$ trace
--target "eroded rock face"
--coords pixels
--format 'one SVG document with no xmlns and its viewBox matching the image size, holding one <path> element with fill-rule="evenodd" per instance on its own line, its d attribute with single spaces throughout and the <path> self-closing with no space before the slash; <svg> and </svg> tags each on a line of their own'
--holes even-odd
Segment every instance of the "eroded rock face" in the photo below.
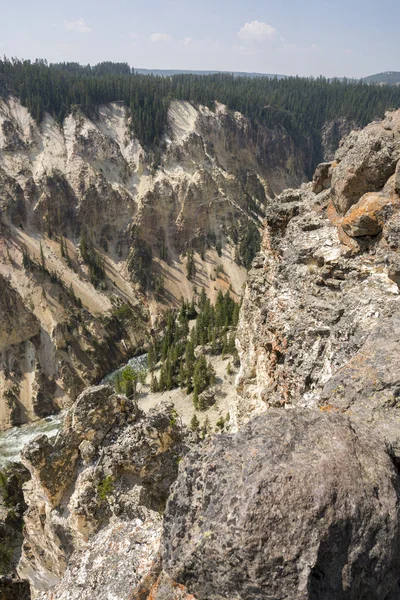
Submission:
<svg viewBox="0 0 400 600">
<path fill-rule="evenodd" d="M 177 474 L 179 459 L 186 450 L 185 431 L 178 422 L 172 405 L 165 404 L 153 410 L 145 417 L 134 402 L 114 394 L 109 386 L 98 386 L 85 391 L 67 413 L 63 428 L 52 444 L 45 435 L 35 439 L 24 449 L 22 459 L 32 474 L 32 488 L 27 493 L 28 510 L 25 516 L 25 531 L 23 553 L 19 567 L 20 575 L 30 580 L 33 596 L 57 585 L 64 574 L 70 557 L 74 553 L 74 565 L 82 564 L 79 577 L 84 577 L 89 589 L 96 585 L 104 600 L 114 587 L 120 589 L 124 577 L 126 595 L 119 598 L 128 598 L 129 584 L 133 588 L 139 576 L 134 564 L 126 571 L 116 571 L 111 586 L 100 592 L 109 572 L 105 554 L 101 565 L 101 555 L 107 545 L 122 544 L 120 552 L 122 557 L 127 548 L 123 546 L 124 530 L 134 547 L 140 537 L 151 531 L 156 549 L 160 527 L 159 511 L 163 509 L 171 485 Z M 68 582 L 59 589 L 52 589 L 51 598 L 62 598 Z M 144 555 L 135 551 L 135 555 L 140 564 Z M 88 563 L 96 564 L 98 571 L 88 568 Z"/>
<path fill-rule="evenodd" d="M 148 577 L 147 576 L 138 588 L 137 588 L 132 596 L 132 600 L 196 600 L 195 596 L 190 593 L 185 586 L 173 580 L 165 571 L 161 571 L 153 568 Z"/>
<path fill-rule="evenodd" d="M 34 313 L 31 306 L 27 306 L 18 292 L 0 272 L 0 407 L 0 430 L 13 425 L 19 425 L 29 420 L 34 420 L 52 413 L 58 408 L 54 399 L 55 383 L 53 377 L 43 369 L 38 352 L 40 346 L 42 333 L 41 323 Z"/>
<path fill-rule="evenodd" d="M 336 600 L 341 597 L 383 599 L 396 587 L 400 565 L 399 482 L 397 472 L 385 449 L 384 443 L 367 429 L 353 426 L 346 417 L 305 410 L 284 411 L 273 410 L 250 421 L 237 435 L 214 436 L 200 452 L 190 453 L 184 460 L 166 510 L 162 546 L 162 567 L 174 581 L 183 585 L 200 600 L 229 598 L 258 599 L 262 597 Z"/>
<path fill-rule="evenodd" d="M 65 426 L 53 445 L 42 436 L 24 450 L 24 460 L 33 475 L 26 522 L 26 538 L 19 572 L 30 579 L 34 596 L 42 593 L 43 600 L 85 600 L 117 596 L 119 600 L 258 600 L 265 597 L 299 600 L 398 600 L 400 559 L 400 436 L 399 417 L 400 371 L 397 367 L 400 341 L 400 214 L 397 181 L 399 111 L 349 137 L 339 150 L 336 162 L 320 167 L 312 183 L 288 190 L 268 203 L 261 252 L 253 262 L 237 332 L 241 366 L 238 378 L 239 405 L 230 422 L 240 427 L 239 432 L 208 438 L 202 447 L 198 439 L 187 456 L 188 438 L 170 405 L 161 406 L 144 417 L 136 404 L 104 387 L 91 388 L 81 395 L 66 417 Z M 175 113 L 175 135 L 184 145 L 193 143 L 199 156 L 203 151 L 194 107 Z M 156 548 L 161 529 L 160 516 L 179 468 L 180 473 L 167 504 L 160 554 Z M 178 198 L 166 180 L 157 188 L 175 207 Z M 199 177 L 210 195 L 216 180 L 207 172 Z M 146 199 L 148 209 L 155 201 L 154 189 Z M 340 167 L 344 180 L 334 179 Z M 143 219 L 152 213 L 143 205 Z M 177 158 L 190 168 L 175 147 Z M 189 221 L 182 217 L 182 233 Z M 107 560 L 110 547 L 116 554 Z M 230 135 L 223 139 L 229 148 Z M 192 128 L 187 137 L 188 118 Z"/>
<path fill-rule="evenodd" d="M 327 162 L 319 164 L 315 171 L 313 177 L 312 187 L 312 191 L 317 194 L 321 192 L 325 189 L 329 189 L 331 185 L 332 169 L 332 162 Z"/>
<path fill-rule="evenodd" d="M 40 324 L 34 315 L 24 303 L 19 295 L 5 278 L 0 276 L 0 313 L 1 317 L 0 332 L 0 352 L 9 346 L 13 346 L 29 340 L 37 335 L 40 331 Z"/>
</svg>

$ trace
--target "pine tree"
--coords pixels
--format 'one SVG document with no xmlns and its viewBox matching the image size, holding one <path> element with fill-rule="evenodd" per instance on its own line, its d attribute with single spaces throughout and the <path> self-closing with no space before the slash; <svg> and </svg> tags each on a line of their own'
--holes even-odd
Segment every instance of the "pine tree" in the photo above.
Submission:
<svg viewBox="0 0 400 600">
<path fill-rule="evenodd" d="M 235 303 L 235 305 L 233 309 L 232 320 L 232 326 L 236 328 L 238 324 L 239 320 L 240 303 Z"/>
<path fill-rule="evenodd" d="M 195 412 L 191 420 L 190 424 L 190 428 L 193 430 L 198 430 L 200 425 L 200 423 L 197 417 L 196 413 Z"/>
<path fill-rule="evenodd" d="M 193 341 L 189 340 L 186 345 L 185 356 L 186 383 L 188 392 L 189 394 L 192 389 L 192 376 L 196 358 L 195 360 L 194 346 Z"/>
<path fill-rule="evenodd" d="M 114 381 L 114 387 L 117 394 L 119 394 L 123 393 L 122 386 L 122 382 L 121 373 L 118 371 L 115 376 Z"/>
<path fill-rule="evenodd" d="M 158 381 L 154 373 L 152 373 L 151 378 L 150 389 L 152 393 L 157 393 L 159 390 L 159 386 Z"/>
<path fill-rule="evenodd" d="M 227 337 L 226 333 L 224 333 L 222 343 L 222 351 L 221 355 L 223 360 L 225 357 L 229 352 Z"/>
<path fill-rule="evenodd" d="M 159 385 L 158 385 L 160 393 L 161 392 L 163 392 L 167 390 L 166 375 L 166 371 L 165 364 L 163 364 L 160 370 L 159 381 Z"/>
<path fill-rule="evenodd" d="M 157 360 L 156 359 L 156 351 L 154 345 L 152 344 L 149 349 L 148 351 L 147 358 L 147 365 L 150 372 L 153 372 L 155 368 Z"/>
<path fill-rule="evenodd" d="M 181 360 L 180 363 L 178 379 L 179 386 L 182 388 L 186 386 L 187 382 L 187 375 L 184 362 L 185 361 Z"/>
<path fill-rule="evenodd" d="M 210 431 L 211 427 L 210 421 L 208 416 L 207 414 L 203 423 L 202 430 L 202 434 L 203 438 L 206 436 L 209 431 Z"/>
<path fill-rule="evenodd" d="M 231 332 L 230 336 L 229 337 L 227 347 L 228 345 L 228 351 L 231 355 L 232 354 L 235 352 L 236 348 L 235 339 L 236 339 L 235 332 Z"/>
<path fill-rule="evenodd" d="M 194 370 L 193 379 L 193 401 L 196 407 L 199 395 L 208 387 L 209 383 L 209 375 L 207 362 L 205 356 L 201 355 L 196 362 Z"/>
<path fill-rule="evenodd" d="M 46 264 L 45 257 L 42 245 L 40 242 L 40 252 L 41 266 L 43 270 L 46 268 Z"/>
<path fill-rule="evenodd" d="M 22 245 L 22 252 L 23 266 L 25 269 L 29 269 L 32 265 L 32 262 L 30 258 L 29 253 L 26 246 L 24 245 Z"/>
<path fill-rule="evenodd" d="M 187 262 L 186 266 L 187 274 L 187 278 L 190 282 L 195 276 L 196 272 L 196 268 L 194 258 L 194 252 L 192 248 L 189 248 L 187 252 Z"/>
</svg>

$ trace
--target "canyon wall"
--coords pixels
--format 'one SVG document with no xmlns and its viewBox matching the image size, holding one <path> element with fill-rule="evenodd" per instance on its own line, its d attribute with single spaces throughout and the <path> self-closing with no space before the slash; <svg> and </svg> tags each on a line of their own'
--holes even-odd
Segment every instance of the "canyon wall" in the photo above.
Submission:
<svg viewBox="0 0 400 600">
<path fill-rule="evenodd" d="M 84 387 L 100 381 L 103 375 L 144 347 L 149 333 L 167 307 L 177 305 L 182 297 L 191 298 L 194 287 L 204 287 L 211 298 L 230 287 L 239 298 L 245 279 L 249 243 L 255 241 L 268 198 L 303 179 L 305 160 L 283 128 L 254 127 L 249 120 L 219 104 L 215 112 L 186 102 L 172 102 L 169 111 L 169 128 L 160 152 L 142 148 L 132 130 L 130 111 L 120 102 L 100 107 L 95 121 L 84 116 L 78 108 L 59 125 L 47 114 L 39 126 L 16 98 L 0 101 L 0 282 L 6 290 L 1 312 L 5 320 L 1 334 L 0 379 L 0 429 L 35 419 L 71 404 Z M 188 247 L 193 249 L 196 272 L 189 281 L 186 267 Z"/>
</svg>

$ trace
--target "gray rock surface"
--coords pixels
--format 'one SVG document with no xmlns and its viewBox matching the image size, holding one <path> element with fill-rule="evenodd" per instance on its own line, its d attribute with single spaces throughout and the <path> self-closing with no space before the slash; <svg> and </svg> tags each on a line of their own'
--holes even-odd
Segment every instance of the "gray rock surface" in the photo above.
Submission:
<svg viewBox="0 0 400 600">
<path fill-rule="evenodd" d="M 329 189 L 331 185 L 332 167 L 332 162 L 326 162 L 318 165 L 314 173 L 313 178 L 312 187 L 312 191 L 317 194 L 321 192 L 325 189 Z"/>
<path fill-rule="evenodd" d="M 124 600 L 130 598 L 132 591 L 138 584 L 141 578 L 151 566 L 152 562 L 156 555 L 162 528 L 162 518 L 156 513 L 144 522 L 138 518 L 131 521 L 117 520 L 103 528 L 100 532 L 92 537 L 84 550 L 75 552 L 70 558 L 68 568 L 59 585 L 54 588 L 37 596 L 41 600 L 108 600 Z"/>
<path fill-rule="evenodd" d="M 114 590 L 123 588 L 123 581 L 130 581 L 133 589 L 137 582 L 136 567 L 150 550 L 146 546 L 137 547 L 147 530 L 153 537 L 155 552 L 160 528 L 159 513 L 163 511 L 170 487 L 177 475 L 179 461 L 186 449 L 186 432 L 177 418 L 172 404 L 161 404 L 145 416 L 133 401 L 115 394 L 109 386 L 99 386 L 86 389 L 67 413 L 63 427 L 54 442 L 41 435 L 26 446 L 22 455 L 23 462 L 31 472 L 32 482 L 26 493 L 28 509 L 24 516 L 25 524 L 23 552 L 19 566 L 19 574 L 30 581 L 33 597 L 52 588 L 50 598 L 64 598 L 64 591 L 72 586 L 73 573 L 77 573 L 76 590 L 80 590 L 78 580 L 83 578 L 88 590 L 94 587 L 98 590 L 110 579 L 102 593 L 104 600 Z M 119 548 L 121 563 L 128 565 L 130 558 L 125 553 L 123 530 L 132 542 L 134 563 L 125 569 L 112 569 L 108 563 L 108 548 Z M 74 558 L 66 581 L 57 589 L 73 554 Z M 121 599 L 128 598 L 129 585 L 124 596 L 114 596 Z M 88 597 L 76 594 L 68 599 Z"/>
<path fill-rule="evenodd" d="M 315 195 L 309 185 L 297 190 L 286 190 L 268 206 L 262 246 L 250 272 L 239 325 L 237 344 L 241 360 L 241 367 L 237 382 L 240 398 L 237 417 L 239 423 L 255 412 L 261 412 L 268 407 L 297 405 L 317 407 L 327 381 L 355 357 L 373 331 L 378 330 L 386 317 L 399 314 L 400 254 L 400 198 L 394 190 L 394 177 L 390 176 L 388 180 L 381 182 L 382 192 L 368 192 L 342 218 L 332 205 L 334 191 L 327 189 Z M 385 140 L 389 131 L 392 141 L 396 139 L 393 130 L 400 120 L 400 112 L 387 116 L 385 122 L 371 126 L 344 141 L 339 153 L 354 142 L 349 160 L 343 153 L 342 161 L 349 169 L 372 154 L 371 139 L 379 139 L 380 132 Z M 358 172 L 361 187 L 366 184 L 365 171 Z M 360 380 L 359 393 L 368 395 L 368 385 L 364 391 Z M 367 146 L 360 147 L 363 139 Z M 393 141 L 393 154 L 397 156 Z"/>
<path fill-rule="evenodd" d="M 384 439 L 395 456 L 400 459 L 400 312 L 381 317 L 375 328 L 370 334 L 361 348 L 350 361 L 339 370 L 326 384 L 322 393 L 321 404 L 326 408 L 333 408 L 348 413 L 353 421 L 362 422 L 369 426 Z"/>
<path fill-rule="evenodd" d="M 340 214 L 345 214 L 351 206 L 357 202 L 365 192 L 380 191 L 388 179 L 395 172 L 396 164 L 400 158 L 400 110 L 392 113 L 388 113 L 383 121 L 372 123 L 360 132 L 352 132 L 342 143 L 335 155 L 335 161 L 337 165 L 332 171 L 332 197 L 334 205 Z"/>
<path fill-rule="evenodd" d="M 214 436 L 203 449 L 191 453 L 184 459 L 165 514 L 162 547 L 162 567 L 174 581 L 183 585 L 200 600 L 280 598 L 329 600 L 384 599 L 396 588 L 400 564 L 400 530 L 399 477 L 383 442 L 368 429 L 353 426 L 346 417 L 306 410 L 281 411 L 272 410 L 252 420 L 236 435 Z"/>
</svg>

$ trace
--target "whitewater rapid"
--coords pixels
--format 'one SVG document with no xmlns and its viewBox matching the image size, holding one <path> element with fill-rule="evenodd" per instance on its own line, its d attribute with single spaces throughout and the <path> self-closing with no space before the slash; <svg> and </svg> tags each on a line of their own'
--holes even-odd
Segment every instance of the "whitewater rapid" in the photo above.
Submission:
<svg viewBox="0 0 400 600">
<path fill-rule="evenodd" d="M 56 436 L 62 425 L 65 413 L 64 411 L 57 414 L 38 421 L 9 429 L 0 433 L 0 470 L 9 462 L 20 462 L 20 453 L 24 446 L 30 441 L 39 435 L 47 435 L 50 439 Z M 139 368 L 144 368 L 147 363 L 147 353 L 139 356 L 131 358 L 128 363 L 123 365 L 106 375 L 101 382 L 101 384 L 112 383 L 117 373 L 121 372 L 127 365 Z"/>
</svg>

